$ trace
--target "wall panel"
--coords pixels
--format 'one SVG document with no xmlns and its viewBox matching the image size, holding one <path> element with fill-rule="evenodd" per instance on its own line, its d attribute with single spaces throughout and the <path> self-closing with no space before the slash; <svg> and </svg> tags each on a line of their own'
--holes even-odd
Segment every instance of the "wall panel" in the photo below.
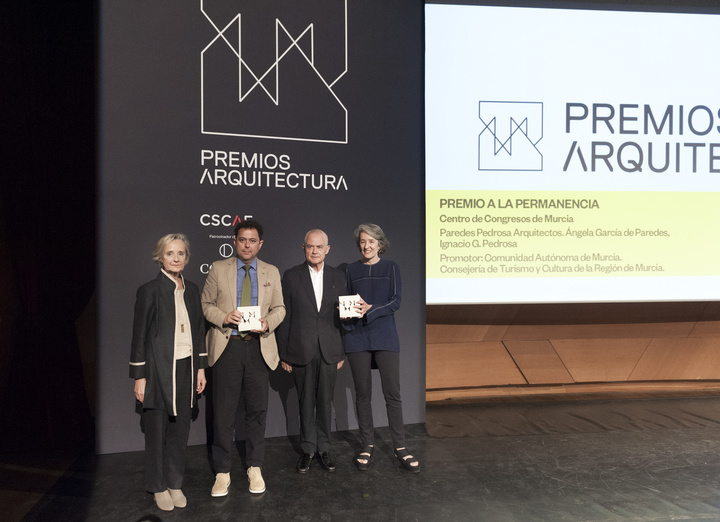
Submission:
<svg viewBox="0 0 720 522">
<path fill-rule="evenodd" d="M 679 389 L 704 391 L 715 388 L 720 376 L 720 303 L 713 302 L 677 303 L 570 304 L 534 305 L 451 305 L 427 307 L 427 344 L 428 400 L 481 396 L 520 396 L 544 393 L 615 394 L 634 390 L 655 393 L 671 392 Z M 511 375 L 507 357 L 499 357 L 501 344 L 525 383 L 498 383 L 497 375 Z M 481 341 L 493 341 L 494 352 L 484 349 Z M 484 368 L 481 372 L 463 370 L 467 368 Z M 440 367 L 454 371 L 436 371 Z"/>
</svg>

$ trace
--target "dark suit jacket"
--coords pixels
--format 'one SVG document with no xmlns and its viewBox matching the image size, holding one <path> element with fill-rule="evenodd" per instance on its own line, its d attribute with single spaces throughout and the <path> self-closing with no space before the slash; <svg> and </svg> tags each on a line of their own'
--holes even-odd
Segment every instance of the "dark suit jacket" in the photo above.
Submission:
<svg viewBox="0 0 720 522">
<path fill-rule="evenodd" d="M 132 345 L 130 363 L 130 377 L 134 379 L 147 378 L 143 407 L 150 409 L 164 409 L 174 417 L 177 413 L 174 352 L 175 348 L 175 283 L 161 271 L 155 279 L 138 288 L 134 315 Z M 205 323 L 202 312 L 198 287 L 184 278 L 185 288 L 183 296 L 189 318 L 193 345 L 192 364 L 192 389 L 194 393 L 197 370 L 208 366 L 207 353 L 205 342 Z M 190 402 L 182 407 L 191 407 L 194 402 Z M 195 392 L 191 399 L 195 400 Z"/>
<path fill-rule="evenodd" d="M 286 270 L 282 279 L 283 298 L 286 309 L 285 319 L 277 329 L 277 340 L 281 360 L 294 365 L 305 365 L 313 358 L 319 345 L 324 361 L 329 364 L 336 364 L 344 358 L 344 351 L 338 309 L 338 297 L 346 294 L 346 284 L 343 272 L 324 263 L 323 292 L 320 311 L 318 311 L 307 262 Z"/>
</svg>

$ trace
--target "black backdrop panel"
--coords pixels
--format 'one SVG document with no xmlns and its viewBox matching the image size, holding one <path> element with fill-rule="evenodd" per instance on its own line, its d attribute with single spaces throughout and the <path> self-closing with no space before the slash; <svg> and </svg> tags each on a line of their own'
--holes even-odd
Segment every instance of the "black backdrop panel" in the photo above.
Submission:
<svg viewBox="0 0 720 522">
<path fill-rule="evenodd" d="M 402 344 L 402 388 L 406 423 L 424 422 L 425 371 L 422 107 L 422 4 L 416 1 L 353 0 L 255 1 L 222 0 L 189 2 L 124 0 L 101 2 L 101 104 L 100 161 L 99 315 L 97 451 L 103 453 L 138 450 L 143 447 L 128 368 L 135 289 L 158 274 L 150 256 L 157 240 L 167 232 L 185 232 L 191 241 L 191 259 L 184 275 L 202 288 L 210 263 L 233 255 L 231 235 L 235 219 L 256 218 L 266 227 L 260 258 L 277 265 L 281 272 L 303 260 L 301 245 L 305 231 L 318 226 L 328 232 L 332 249 L 326 261 L 338 267 L 359 258 L 351 233 L 360 222 L 373 221 L 384 228 L 393 245 L 385 256 L 400 263 L 403 279 L 403 306 L 396 316 Z M 297 400 L 291 377 L 280 370 L 272 374 L 267 437 L 298 433 Z M 347 365 L 339 374 L 335 400 L 337 430 L 356 428 L 353 382 Z M 375 375 L 375 417 L 379 426 L 388 424 L 378 380 Z M 201 417 L 193 424 L 191 443 L 205 442 L 204 403 L 201 399 Z"/>
</svg>

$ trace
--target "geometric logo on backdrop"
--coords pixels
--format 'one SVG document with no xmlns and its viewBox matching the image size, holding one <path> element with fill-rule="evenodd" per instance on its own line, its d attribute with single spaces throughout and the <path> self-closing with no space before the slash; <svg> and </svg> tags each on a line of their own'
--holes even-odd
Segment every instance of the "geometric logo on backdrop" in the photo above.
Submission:
<svg viewBox="0 0 720 522">
<path fill-rule="evenodd" d="M 511 171 L 543 171 L 543 157 L 537 146 L 543 136 L 543 102 L 505 102 L 479 101 L 479 118 L 483 127 L 478 137 L 478 170 Z"/>
<path fill-rule="evenodd" d="M 200 58 L 201 94 L 201 132 L 205 134 L 330 143 L 348 143 L 348 113 L 339 96 L 340 81 L 348 71 L 347 50 L 347 0 L 266 0 L 255 2 L 244 0 L 201 0 L 201 11 L 208 22 L 208 43 L 202 50 Z"/>
</svg>

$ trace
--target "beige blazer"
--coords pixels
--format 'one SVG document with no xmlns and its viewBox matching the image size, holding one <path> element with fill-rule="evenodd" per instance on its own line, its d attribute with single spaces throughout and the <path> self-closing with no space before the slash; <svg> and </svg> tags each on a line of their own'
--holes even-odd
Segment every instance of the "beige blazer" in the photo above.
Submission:
<svg viewBox="0 0 720 522">
<path fill-rule="evenodd" d="M 203 313 L 206 319 L 212 324 L 207 334 L 208 362 L 212 367 L 226 348 L 233 328 L 222 324 L 228 313 L 237 307 L 237 265 L 236 256 L 212 263 L 203 290 L 201 298 Z M 274 332 L 283 320 L 286 312 L 283 299 L 280 274 L 276 267 L 257 259 L 258 305 L 261 309 L 261 315 L 268 321 L 268 331 L 260 335 L 261 352 L 266 363 L 271 370 L 275 369 L 279 362 L 278 350 Z"/>
</svg>

